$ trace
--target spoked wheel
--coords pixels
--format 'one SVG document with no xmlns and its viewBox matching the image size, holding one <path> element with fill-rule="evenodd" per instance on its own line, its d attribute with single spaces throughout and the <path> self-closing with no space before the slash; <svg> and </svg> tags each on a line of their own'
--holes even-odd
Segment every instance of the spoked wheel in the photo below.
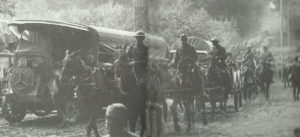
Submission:
<svg viewBox="0 0 300 137">
<path fill-rule="evenodd" d="M 81 101 L 78 99 L 73 99 L 71 100 L 66 102 L 65 107 L 65 111 L 63 115 L 63 119 L 64 118 L 66 122 L 73 123 L 78 121 L 82 113 L 81 105 Z"/>
<path fill-rule="evenodd" d="M 14 102 L 6 97 L 4 97 L 2 103 L 2 112 L 4 117 L 8 122 L 12 123 L 19 122 L 23 120 L 26 114 L 26 110 L 25 107 L 18 103 Z"/>
</svg>

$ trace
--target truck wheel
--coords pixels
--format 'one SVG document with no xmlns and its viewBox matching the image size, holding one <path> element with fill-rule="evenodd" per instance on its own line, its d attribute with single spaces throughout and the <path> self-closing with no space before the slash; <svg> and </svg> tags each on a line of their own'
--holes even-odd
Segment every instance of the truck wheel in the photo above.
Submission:
<svg viewBox="0 0 300 137">
<path fill-rule="evenodd" d="M 19 122 L 23 120 L 26 114 L 26 110 L 24 106 L 21 106 L 21 104 L 11 101 L 13 100 L 8 99 L 5 97 L 3 97 L 2 106 L 2 113 L 4 117 L 8 122 L 12 123 Z"/>
</svg>

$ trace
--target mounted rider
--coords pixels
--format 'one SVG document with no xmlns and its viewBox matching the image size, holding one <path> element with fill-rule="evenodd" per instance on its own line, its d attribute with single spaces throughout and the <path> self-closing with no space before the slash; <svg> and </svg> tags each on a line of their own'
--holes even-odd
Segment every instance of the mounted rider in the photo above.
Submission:
<svg viewBox="0 0 300 137">
<path fill-rule="evenodd" d="M 262 65 L 265 65 L 266 69 L 269 69 L 271 73 L 272 77 L 273 75 L 273 71 L 272 67 L 274 59 L 272 53 L 269 51 L 267 46 L 265 44 L 263 47 L 263 53 L 261 55 L 261 61 Z M 274 82 L 273 79 L 272 82 Z"/>
<path fill-rule="evenodd" d="M 243 56 L 243 61 L 242 59 L 243 66 L 246 68 L 242 69 L 245 71 L 242 71 L 243 75 L 245 75 L 244 79 L 244 83 L 247 83 L 251 81 L 247 81 L 248 79 L 248 75 L 252 80 L 253 83 L 254 81 L 254 73 L 256 66 L 256 64 L 254 54 L 252 51 L 252 49 L 251 45 L 247 45 L 246 50 L 246 51 Z"/>
<path fill-rule="evenodd" d="M 212 53 L 212 64 L 209 68 L 209 72 L 212 72 L 213 68 L 216 68 L 217 70 L 220 74 L 222 78 L 222 81 L 225 85 L 225 89 L 226 87 L 227 91 L 231 89 L 232 87 L 231 79 L 230 78 L 230 74 L 227 66 L 225 61 L 227 57 L 226 53 L 226 49 L 218 43 L 221 42 L 216 38 L 212 38 L 211 41 L 213 45 L 214 46 L 211 55 Z"/>
<path fill-rule="evenodd" d="M 143 42 L 146 37 L 145 33 L 141 31 L 139 31 L 133 36 L 137 39 L 136 40 L 137 43 L 129 48 L 128 53 L 129 60 L 130 60 L 133 67 L 134 74 L 138 85 L 143 84 L 144 84 L 146 79 L 147 73 L 148 53 L 148 48 Z"/>
<path fill-rule="evenodd" d="M 197 59 L 197 56 L 195 48 L 191 46 L 188 42 L 188 38 L 185 34 L 181 34 L 180 37 L 180 39 L 182 43 L 182 47 L 178 49 L 177 50 L 174 57 L 172 62 L 171 62 L 170 66 L 174 66 L 177 70 L 179 83 L 181 86 L 188 83 L 188 79 L 193 72 L 195 68 Z"/>
</svg>

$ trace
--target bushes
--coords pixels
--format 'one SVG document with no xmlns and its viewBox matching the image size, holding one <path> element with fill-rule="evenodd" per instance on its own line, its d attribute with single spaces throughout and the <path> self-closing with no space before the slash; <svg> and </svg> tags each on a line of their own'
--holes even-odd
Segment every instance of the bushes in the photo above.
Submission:
<svg viewBox="0 0 300 137">
<path fill-rule="evenodd" d="M 45 0 L 27 0 L 25 1 L 17 1 L 16 6 L 16 14 L 15 18 L 20 19 L 43 19 L 58 20 L 79 23 L 124 30 L 133 30 L 133 9 L 131 4 L 118 3 L 114 6 L 110 3 L 104 3 L 100 4 L 97 2 L 90 0 L 85 4 L 80 0 L 67 0 L 63 1 Z M 231 45 L 239 35 L 236 32 L 236 30 L 229 21 L 214 21 L 205 9 L 195 5 L 195 1 L 177 0 L 162 0 L 160 9 L 150 10 L 152 12 L 156 12 L 159 14 L 151 14 L 159 17 L 150 17 L 157 23 L 152 23 L 150 33 L 156 34 L 165 38 L 169 44 L 173 43 L 182 32 L 190 36 L 196 36 L 207 40 L 214 36 L 219 37 L 224 45 Z"/>
</svg>

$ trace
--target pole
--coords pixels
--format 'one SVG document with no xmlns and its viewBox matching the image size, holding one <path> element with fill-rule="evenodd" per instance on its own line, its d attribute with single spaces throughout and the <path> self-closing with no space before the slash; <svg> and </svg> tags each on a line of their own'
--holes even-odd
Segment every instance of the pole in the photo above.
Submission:
<svg viewBox="0 0 300 137">
<path fill-rule="evenodd" d="M 290 45 L 291 47 L 290 42 L 290 0 L 288 0 L 287 7 L 287 11 L 288 9 L 287 14 L 288 12 L 287 19 L 287 25 L 288 29 L 287 27 L 288 31 L 288 44 L 287 42 L 288 49 L 288 53 L 290 53 Z"/>
<path fill-rule="evenodd" d="M 283 14 L 284 16 L 283 11 L 283 0 L 280 0 L 280 7 L 281 21 L 280 37 L 281 45 L 281 70 L 280 68 L 281 72 L 280 75 L 281 73 L 281 80 L 283 80 L 283 72 L 282 74 L 283 66 Z"/>
<path fill-rule="evenodd" d="M 132 15 L 133 13 L 133 21 L 132 24 L 133 22 L 132 27 L 132 31 L 135 31 L 135 0 L 132 0 L 132 5 L 133 11 Z"/>
</svg>

